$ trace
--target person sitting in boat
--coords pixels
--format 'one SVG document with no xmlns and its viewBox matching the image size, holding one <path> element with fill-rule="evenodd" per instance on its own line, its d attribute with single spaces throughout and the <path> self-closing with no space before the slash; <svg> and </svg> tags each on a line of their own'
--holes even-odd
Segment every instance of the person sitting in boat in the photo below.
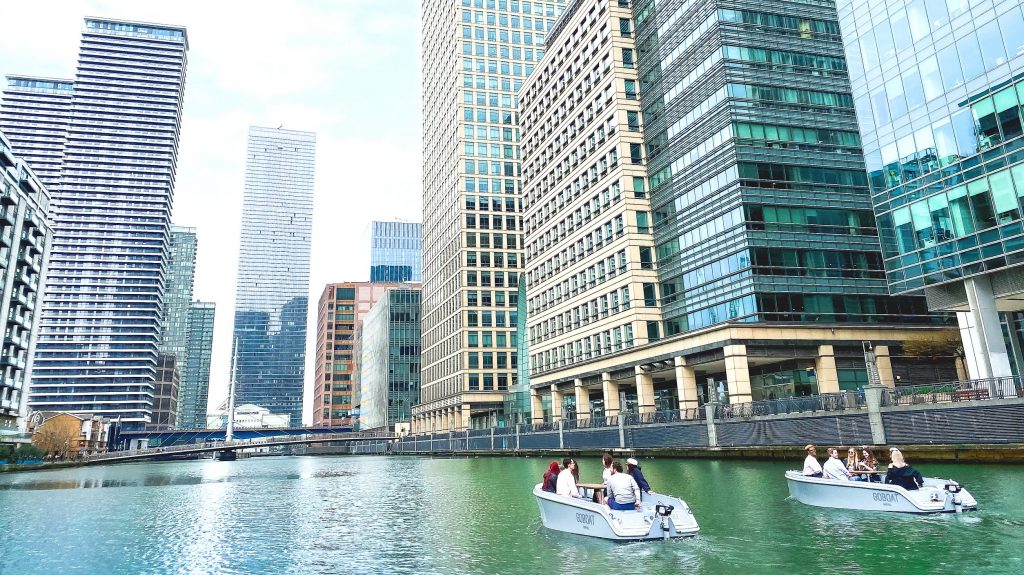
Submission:
<svg viewBox="0 0 1024 575">
<path fill-rule="evenodd" d="M 828 449 L 829 457 L 823 467 L 823 477 L 829 479 L 847 481 L 851 479 L 851 475 L 842 461 L 839 457 L 839 453 L 838 448 L 834 447 Z"/>
<path fill-rule="evenodd" d="M 851 473 L 851 480 L 856 481 L 862 481 L 867 479 L 856 472 L 859 470 L 860 465 L 860 461 L 856 447 L 850 447 L 847 452 L 847 456 L 845 463 L 846 469 Z"/>
<path fill-rule="evenodd" d="M 606 452 L 602 457 L 603 469 L 602 475 L 602 479 L 605 484 L 612 473 L 612 465 L 614 460 L 611 454 Z"/>
<path fill-rule="evenodd" d="M 560 495 L 578 498 L 581 497 L 572 470 L 576 464 L 574 460 L 566 457 L 563 461 L 563 470 L 557 475 L 556 493 Z"/>
<path fill-rule="evenodd" d="M 895 448 L 890 448 L 890 455 L 891 462 L 888 467 L 884 482 L 887 484 L 897 485 L 909 490 L 916 490 L 924 484 L 924 479 L 921 473 L 907 464 L 903 455 L 899 449 Z"/>
<path fill-rule="evenodd" d="M 615 461 L 612 467 L 612 473 L 606 483 L 607 491 L 607 497 L 606 501 L 609 507 L 614 510 L 631 510 L 640 508 L 641 493 L 640 488 L 634 478 L 623 470 L 621 463 Z"/>
<path fill-rule="evenodd" d="M 633 458 L 627 458 L 627 466 L 628 474 L 633 477 L 642 492 L 649 494 L 651 494 L 652 491 L 649 484 L 644 476 L 637 460 Z"/>
<path fill-rule="evenodd" d="M 543 478 L 542 489 L 548 492 L 555 493 L 557 489 L 557 479 L 560 472 L 560 468 L 557 461 L 552 461 L 547 472 L 544 474 Z"/>
<path fill-rule="evenodd" d="M 812 443 L 804 447 L 807 454 L 805 460 L 802 474 L 805 476 L 816 477 L 822 477 L 822 467 L 816 458 L 816 448 Z"/>
<path fill-rule="evenodd" d="M 871 473 L 863 473 L 864 481 L 873 482 L 878 482 L 880 480 L 877 474 L 877 461 L 872 452 L 869 448 L 863 447 L 861 451 L 861 457 L 860 462 L 858 465 L 858 470 Z"/>
</svg>

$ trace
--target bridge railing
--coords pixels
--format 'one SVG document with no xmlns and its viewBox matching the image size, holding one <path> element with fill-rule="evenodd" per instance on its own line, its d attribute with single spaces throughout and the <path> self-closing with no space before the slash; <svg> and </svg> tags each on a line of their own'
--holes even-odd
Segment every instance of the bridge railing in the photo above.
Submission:
<svg viewBox="0 0 1024 575">
<path fill-rule="evenodd" d="M 218 441 L 161 447 L 107 452 L 86 457 L 84 461 L 100 461 L 195 452 L 245 449 L 243 448 L 306 443 L 349 441 L 363 439 L 393 439 L 395 434 L 385 431 L 359 432 L 322 434 L 286 435 L 274 437 L 263 437 L 250 439 L 226 441 Z"/>
</svg>

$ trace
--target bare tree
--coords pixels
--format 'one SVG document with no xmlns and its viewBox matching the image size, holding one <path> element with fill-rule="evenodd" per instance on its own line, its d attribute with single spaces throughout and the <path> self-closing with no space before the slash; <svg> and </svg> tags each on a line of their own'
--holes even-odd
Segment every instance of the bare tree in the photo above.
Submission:
<svg viewBox="0 0 1024 575">
<path fill-rule="evenodd" d="M 32 440 L 33 445 L 44 451 L 50 456 L 59 456 L 64 459 L 68 458 L 70 452 L 78 436 L 73 428 L 65 426 L 52 425 L 45 426 L 34 434 Z"/>
</svg>

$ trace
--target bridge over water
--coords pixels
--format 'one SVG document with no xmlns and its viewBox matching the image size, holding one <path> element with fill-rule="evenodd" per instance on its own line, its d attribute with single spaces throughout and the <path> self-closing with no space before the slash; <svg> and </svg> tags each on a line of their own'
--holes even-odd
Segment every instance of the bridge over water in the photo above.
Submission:
<svg viewBox="0 0 1024 575">
<path fill-rule="evenodd" d="M 224 430 L 219 430 L 220 437 L 198 442 L 110 452 L 83 457 L 80 461 L 86 464 L 108 463 L 180 456 L 196 455 L 204 453 L 233 454 L 239 450 L 257 448 L 265 448 L 283 446 L 335 443 L 364 442 L 372 441 L 377 443 L 394 440 L 397 436 L 389 432 L 354 432 L 310 433 L 307 427 L 304 434 L 290 433 L 270 435 L 268 429 L 252 430 L 237 430 L 235 436 L 241 435 L 240 431 L 255 431 L 264 432 L 256 436 L 224 441 Z M 189 434 L 198 434 L 199 438 L 203 432 L 178 432 Z M 204 430 L 213 433 L 218 430 Z"/>
</svg>

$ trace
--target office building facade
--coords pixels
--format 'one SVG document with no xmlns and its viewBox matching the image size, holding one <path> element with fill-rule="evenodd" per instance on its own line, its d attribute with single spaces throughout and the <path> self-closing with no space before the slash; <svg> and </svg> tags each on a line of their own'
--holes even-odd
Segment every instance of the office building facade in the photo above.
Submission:
<svg viewBox="0 0 1024 575">
<path fill-rule="evenodd" d="M 420 345 L 420 329 L 421 289 L 391 288 L 373 307 L 363 320 L 361 332 L 360 389 L 360 429 L 388 428 L 392 430 L 410 424 L 413 405 L 419 402 L 421 360 Z"/>
<path fill-rule="evenodd" d="M 233 350 L 236 405 L 253 404 L 290 417 L 296 425 L 301 424 L 304 377 L 315 159 L 315 133 L 258 127 L 249 130 L 233 335 Z"/>
<path fill-rule="evenodd" d="M 565 1 L 461 0 L 456 3 L 424 2 L 422 24 L 423 51 L 423 166 L 424 220 L 423 375 L 420 404 L 413 412 L 426 429 L 456 429 L 488 425 L 501 415 L 507 389 L 516 383 L 517 348 L 516 313 L 522 258 L 521 189 L 519 179 L 519 133 L 516 94 L 543 54 L 544 38 L 565 6 Z M 492 363 L 485 368 L 480 349 L 471 350 L 470 338 L 481 340 L 486 332 L 493 343 L 484 353 Z"/>
<path fill-rule="evenodd" d="M 361 327 L 364 319 L 378 301 L 386 295 L 389 289 L 410 286 L 402 283 L 358 282 L 343 282 L 325 285 L 318 303 L 315 372 L 313 399 L 313 424 L 318 427 L 345 426 L 357 424 L 360 392 Z"/>
<path fill-rule="evenodd" d="M 177 425 L 183 429 L 205 428 L 207 419 L 212 351 L 216 306 L 213 302 L 193 301 L 189 309 L 188 363 L 181 375 L 178 406 L 179 411 Z"/>
<path fill-rule="evenodd" d="M 146 428 L 163 430 L 177 428 L 179 410 L 181 373 L 177 365 L 177 356 L 169 353 L 161 353 L 158 357 L 157 369 L 155 379 L 151 421 Z"/>
<path fill-rule="evenodd" d="M 921 1 L 882 3 L 853 0 L 841 0 L 838 6 L 874 206 L 889 285 L 893 293 L 925 293 L 930 309 L 957 312 L 970 378 L 989 378 L 1020 374 L 1024 363 L 1021 351 L 1022 314 L 1020 282 L 1024 280 L 1024 167 L 1022 117 L 1024 102 L 1024 16 L 1020 2 Z"/>
<path fill-rule="evenodd" d="M 0 131 L 0 332 L 3 336 L 0 352 L 0 443 L 5 434 L 17 432 L 19 418 L 24 415 L 33 354 L 36 344 L 40 302 L 46 258 L 52 242 L 52 232 L 49 225 L 50 194 L 25 161 L 14 154 L 9 140 Z"/>
<path fill-rule="evenodd" d="M 371 259 L 370 282 L 422 282 L 422 255 L 421 224 L 405 222 L 375 221 L 371 223 Z"/>
<path fill-rule="evenodd" d="M 161 331 L 166 268 L 188 44 L 184 27 L 91 18 L 85 20 L 74 81 L 9 76 L 0 113 L 0 126 L 6 127 L 15 152 L 23 146 L 42 169 L 43 185 L 52 185 L 54 235 L 35 357 L 30 404 L 33 409 L 99 414 L 132 427 L 150 422 Z"/>
<path fill-rule="evenodd" d="M 868 383 L 869 371 L 863 347 L 867 341 L 877 355 L 878 381 L 889 386 L 921 377 L 930 381 L 956 377 L 951 356 L 938 363 L 905 354 L 908 340 L 937 340 L 948 334 L 941 317 L 928 314 L 922 298 L 888 296 L 834 7 L 813 1 L 781 3 L 674 0 L 619 3 L 594 0 L 574 3 L 549 37 L 546 56 L 521 94 L 527 214 L 527 289 L 532 417 L 537 420 L 682 410 L 690 416 L 705 401 L 732 403 L 857 389 Z"/>
</svg>

